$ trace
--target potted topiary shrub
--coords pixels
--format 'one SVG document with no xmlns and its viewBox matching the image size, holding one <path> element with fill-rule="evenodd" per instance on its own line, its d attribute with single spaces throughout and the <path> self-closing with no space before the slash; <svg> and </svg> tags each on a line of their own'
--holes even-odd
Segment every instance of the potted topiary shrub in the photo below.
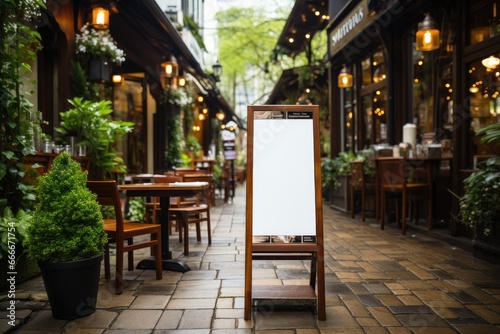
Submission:
<svg viewBox="0 0 500 334">
<path fill-rule="evenodd" d="M 37 193 L 38 202 L 33 215 L 33 221 L 28 230 L 28 250 L 29 256 L 37 261 L 40 268 L 54 318 L 61 319 L 76 319 L 90 314 L 95 311 L 101 263 L 107 238 L 103 226 L 103 219 L 100 206 L 97 201 L 96 196 L 86 187 L 87 173 L 82 171 L 80 166 L 68 153 L 64 152 L 55 158 L 51 170 L 43 176 L 38 177 L 39 182 Z"/>
</svg>

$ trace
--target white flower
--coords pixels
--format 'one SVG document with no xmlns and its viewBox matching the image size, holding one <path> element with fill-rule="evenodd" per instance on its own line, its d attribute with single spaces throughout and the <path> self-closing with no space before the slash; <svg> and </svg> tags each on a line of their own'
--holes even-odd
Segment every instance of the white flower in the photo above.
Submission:
<svg viewBox="0 0 500 334">
<path fill-rule="evenodd" d="M 80 30 L 80 34 L 76 36 L 76 53 L 79 54 L 100 58 L 120 65 L 125 59 L 123 50 L 118 48 L 108 29 L 102 30 L 98 30 L 91 28 L 87 22 Z"/>
</svg>

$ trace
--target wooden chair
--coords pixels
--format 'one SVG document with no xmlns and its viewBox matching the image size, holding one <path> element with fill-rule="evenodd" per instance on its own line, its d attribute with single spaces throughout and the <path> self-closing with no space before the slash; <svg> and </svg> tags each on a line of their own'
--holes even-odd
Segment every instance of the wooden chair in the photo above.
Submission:
<svg viewBox="0 0 500 334">
<path fill-rule="evenodd" d="M 159 197 L 154 197 L 151 202 L 146 203 L 146 221 L 150 221 L 153 223 L 157 223 L 157 218 L 161 210 L 160 206 Z M 183 176 L 179 175 L 172 175 L 168 174 L 163 176 L 156 176 L 152 179 L 154 183 L 168 183 L 183 182 Z M 170 200 L 170 208 L 175 207 L 194 205 L 197 201 L 193 198 L 173 197 Z M 176 220 L 169 220 L 169 235 L 173 234 L 172 233 L 172 227 L 175 227 L 175 231 L 178 231 L 178 224 Z"/>
<path fill-rule="evenodd" d="M 129 257 L 129 271 L 133 269 L 133 251 L 137 249 L 154 247 L 155 251 L 156 267 L 156 279 L 162 279 L 162 263 L 161 240 L 161 225 L 140 223 L 124 221 L 116 181 L 87 181 L 87 186 L 91 191 L 97 195 L 98 202 L 103 206 L 110 206 L 114 208 L 115 215 L 115 219 L 105 219 L 104 224 L 104 229 L 108 236 L 108 240 L 112 240 L 116 242 L 116 263 L 115 286 L 116 294 L 121 294 L 123 291 L 123 254 L 128 251 Z M 106 279 L 110 279 L 109 242 L 105 250 L 105 275 Z M 137 243 L 133 244 L 133 237 L 149 235 L 151 239 Z"/>
<path fill-rule="evenodd" d="M 358 192 L 361 196 L 361 207 L 362 221 L 365 222 L 365 199 L 367 194 L 375 195 L 375 182 L 367 182 L 367 180 L 364 171 L 364 161 L 351 161 L 350 164 L 351 182 L 350 186 L 351 206 L 351 210 L 352 218 L 354 218 L 355 212 L 355 196 Z"/>
<path fill-rule="evenodd" d="M 380 207 L 381 229 L 384 229 L 386 202 L 388 194 L 399 194 L 401 198 L 401 213 L 402 235 L 406 234 L 406 227 L 407 205 L 409 201 L 425 201 L 427 204 L 427 217 L 429 229 L 432 224 L 432 180 L 426 176 L 428 180 L 422 181 L 411 180 L 416 170 L 404 158 L 380 158 L 376 160 L 377 170 L 378 184 L 380 188 Z"/>
<path fill-rule="evenodd" d="M 183 236 L 184 238 L 184 254 L 189 256 L 189 224 L 196 224 L 196 237 L 198 242 L 201 242 L 201 231 L 200 222 L 207 222 L 208 244 L 211 245 L 210 207 L 210 202 L 207 188 L 204 194 L 199 194 L 195 196 L 195 203 L 191 205 L 172 207 L 169 210 L 169 220 L 173 220 L 178 223 L 179 233 L 179 242 L 183 242 Z"/>
<path fill-rule="evenodd" d="M 210 185 L 208 189 L 205 193 L 207 197 L 208 195 L 207 201 L 212 205 L 210 206 L 215 206 L 215 186 L 212 174 L 186 174 L 184 175 L 183 176 L 183 181 L 186 182 L 206 182 Z"/>
</svg>

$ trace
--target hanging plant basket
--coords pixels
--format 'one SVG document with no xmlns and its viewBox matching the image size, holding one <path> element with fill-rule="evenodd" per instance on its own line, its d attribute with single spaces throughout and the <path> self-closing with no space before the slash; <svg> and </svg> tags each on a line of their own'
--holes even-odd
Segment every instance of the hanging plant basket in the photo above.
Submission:
<svg viewBox="0 0 500 334">
<path fill-rule="evenodd" d="M 105 83 L 110 81 L 110 66 L 108 61 L 97 58 L 91 58 L 89 62 L 89 80 L 94 82 L 98 82 Z"/>
</svg>

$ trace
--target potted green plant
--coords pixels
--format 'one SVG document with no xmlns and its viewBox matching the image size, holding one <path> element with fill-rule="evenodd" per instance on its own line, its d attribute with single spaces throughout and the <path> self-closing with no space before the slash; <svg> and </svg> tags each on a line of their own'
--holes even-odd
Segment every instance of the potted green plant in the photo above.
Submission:
<svg viewBox="0 0 500 334">
<path fill-rule="evenodd" d="M 478 170 L 470 174 L 464 181 L 464 192 L 463 196 L 459 198 L 460 208 L 459 216 L 460 222 L 470 227 L 473 232 L 473 252 L 475 256 L 489 260 L 493 262 L 500 263 L 500 231 L 498 224 L 500 221 L 500 156 L 496 155 L 477 165 Z M 480 130 L 477 134 L 480 138 L 480 142 L 494 145 L 500 145 L 500 123 L 495 123 Z"/>
<path fill-rule="evenodd" d="M 355 159 L 354 152 L 340 152 L 337 157 L 330 159 L 324 159 L 321 164 L 322 176 L 322 181 L 323 193 L 330 193 L 330 203 L 332 207 L 341 211 L 347 212 L 350 207 L 349 185 L 350 169 L 349 163 Z"/>
<path fill-rule="evenodd" d="M 37 189 L 38 202 L 33 215 L 33 221 L 28 230 L 28 252 L 30 257 L 39 263 L 54 318 L 61 319 L 73 319 L 89 315 L 95 311 L 100 272 L 100 267 L 107 238 L 103 226 L 103 219 L 100 206 L 95 195 L 86 187 L 87 173 L 82 171 L 80 166 L 68 153 L 64 152 L 55 158 L 51 170 L 43 176 L 39 176 L 39 185 Z"/>
<path fill-rule="evenodd" d="M 113 111 L 111 101 L 103 100 L 96 102 L 76 97 L 67 101 L 74 107 L 66 111 L 60 113 L 61 121 L 60 126 L 55 128 L 58 134 L 63 138 L 70 136 L 77 136 L 77 145 L 84 145 L 86 148 L 86 153 L 91 159 L 91 168 L 89 172 L 89 178 L 95 180 L 111 179 L 114 171 L 126 172 L 126 167 L 122 159 L 115 150 L 114 144 L 126 134 L 132 131 L 134 123 L 110 119 L 110 115 Z"/>
</svg>

